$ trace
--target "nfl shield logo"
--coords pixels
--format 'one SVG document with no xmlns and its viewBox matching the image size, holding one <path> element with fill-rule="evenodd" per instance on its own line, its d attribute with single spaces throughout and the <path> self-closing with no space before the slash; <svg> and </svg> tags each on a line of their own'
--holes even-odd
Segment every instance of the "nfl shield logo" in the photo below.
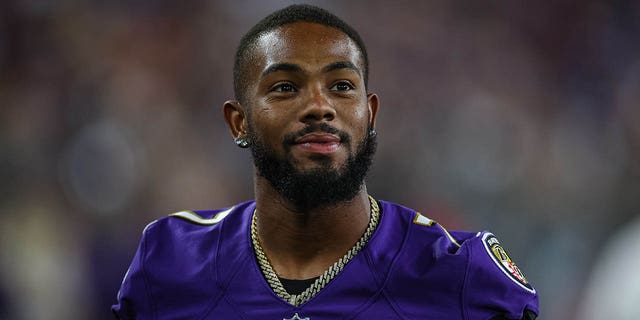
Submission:
<svg viewBox="0 0 640 320">
<path fill-rule="evenodd" d="M 289 319 L 282 319 L 285 320 L 310 320 L 310 318 L 309 317 L 301 318 L 299 317 L 298 313 L 295 313 L 293 317 Z"/>
</svg>

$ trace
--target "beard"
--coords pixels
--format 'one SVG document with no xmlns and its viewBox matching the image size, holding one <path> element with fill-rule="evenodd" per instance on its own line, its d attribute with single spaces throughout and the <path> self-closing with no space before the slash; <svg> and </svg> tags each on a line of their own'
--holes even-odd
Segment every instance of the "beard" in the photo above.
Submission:
<svg viewBox="0 0 640 320">
<path fill-rule="evenodd" d="M 259 175 L 265 178 L 282 197 L 292 203 L 299 212 L 306 212 L 310 209 L 320 207 L 328 207 L 353 199 L 361 189 L 364 183 L 364 179 L 371 165 L 376 149 L 377 143 L 375 135 L 368 134 L 358 143 L 355 155 L 350 154 L 345 164 L 337 168 L 333 168 L 330 156 L 317 155 L 312 158 L 321 165 L 317 168 L 302 171 L 295 168 L 290 157 L 290 149 L 296 138 L 312 132 L 324 132 L 337 135 L 341 138 L 341 142 L 347 146 L 351 146 L 351 139 L 347 134 L 325 123 L 307 125 L 303 130 L 284 137 L 285 154 L 284 159 L 279 158 L 274 151 L 265 144 L 250 126 L 248 132 L 254 164 Z"/>
</svg>

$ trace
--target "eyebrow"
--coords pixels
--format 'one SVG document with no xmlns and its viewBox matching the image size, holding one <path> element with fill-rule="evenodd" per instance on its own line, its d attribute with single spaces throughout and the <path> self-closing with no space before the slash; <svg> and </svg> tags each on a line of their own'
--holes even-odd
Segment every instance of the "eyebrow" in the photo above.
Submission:
<svg viewBox="0 0 640 320">
<path fill-rule="evenodd" d="M 267 67 L 262 73 L 263 77 L 268 75 L 279 71 L 300 72 L 304 71 L 301 66 L 291 63 L 276 63 Z M 337 70 L 345 69 L 349 69 L 354 71 L 361 76 L 360 70 L 357 66 L 352 63 L 348 61 L 340 61 L 329 64 L 322 69 L 323 72 L 329 72 Z"/>
<path fill-rule="evenodd" d="M 349 69 L 355 71 L 358 75 L 362 76 L 359 68 L 352 63 L 348 61 L 339 61 L 330 64 L 324 67 L 323 70 L 325 72 L 329 72 L 342 69 Z"/>
<path fill-rule="evenodd" d="M 302 71 L 302 69 L 299 65 L 290 63 L 278 63 L 271 65 L 262 72 L 263 77 L 269 74 L 280 71 L 293 71 L 298 72 Z"/>
</svg>

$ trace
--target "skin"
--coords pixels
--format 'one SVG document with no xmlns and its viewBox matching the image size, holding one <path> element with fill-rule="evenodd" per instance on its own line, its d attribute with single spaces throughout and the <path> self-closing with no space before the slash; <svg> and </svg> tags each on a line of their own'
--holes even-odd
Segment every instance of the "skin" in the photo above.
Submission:
<svg viewBox="0 0 640 320">
<path fill-rule="evenodd" d="M 274 151 L 280 159 L 290 159 L 297 170 L 302 171 L 320 167 L 342 168 L 350 154 L 355 155 L 358 143 L 366 137 L 369 126 L 374 129 L 379 103 L 377 94 L 367 93 L 362 75 L 363 65 L 360 53 L 354 42 L 339 30 L 314 23 L 298 22 L 282 26 L 263 35 L 253 53 L 253 61 L 248 73 L 250 81 L 247 90 L 247 106 L 233 100 L 223 103 L 224 116 L 233 137 L 246 136 L 250 124 L 262 141 Z M 365 183 L 353 199 L 330 207 L 317 207 L 303 213 L 286 200 L 262 177 L 254 171 L 254 186 L 259 240 L 277 275 L 289 279 L 306 279 L 319 276 L 350 249 L 362 235 L 369 221 L 370 207 Z M 283 139 L 285 135 L 295 133 L 314 122 L 325 122 L 349 135 L 352 141 L 348 144 L 322 132 L 315 132 L 303 137 L 305 143 L 284 146 Z"/>
</svg>

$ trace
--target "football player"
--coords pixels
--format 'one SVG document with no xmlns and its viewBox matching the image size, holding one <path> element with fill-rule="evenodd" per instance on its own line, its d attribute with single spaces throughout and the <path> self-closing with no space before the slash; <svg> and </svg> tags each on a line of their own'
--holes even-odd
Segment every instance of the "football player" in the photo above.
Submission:
<svg viewBox="0 0 640 320">
<path fill-rule="evenodd" d="M 367 90 L 368 56 L 363 41 L 355 30 L 331 13 L 310 5 L 294 5 L 273 13 L 259 22 L 242 38 L 235 57 L 234 72 L 235 99 L 223 103 L 224 117 L 236 144 L 251 151 L 254 163 L 254 200 L 220 210 L 182 211 L 156 221 L 145 228 L 138 250 L 125 277 L 113 312 L 120 319 L 252 319 L 258 320 L 399 319 L 534 319 L 538 314 L 538 294 L 493 234 L 486 232 L 451 232 L 419 212 L 369 195 L 364 180 L 376 149 L 376 119 L 380 105 L 378 95 Z"/>
</svg>

